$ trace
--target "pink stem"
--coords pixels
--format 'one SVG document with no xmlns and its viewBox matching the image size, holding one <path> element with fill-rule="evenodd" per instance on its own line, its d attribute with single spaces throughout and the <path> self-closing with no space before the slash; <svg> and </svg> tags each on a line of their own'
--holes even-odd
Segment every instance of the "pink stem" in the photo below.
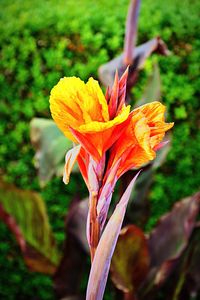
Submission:
<svg viewBox="0 0 200 300">
<path fill-rule="evenodd" d="M 127 17 L 126 28 L 125 38 L 124 45 L 124 64 L 127 66 L 133 63 L 133 59 L 134 49 L 136 44 L 138 16 L 140 4 L 140 0 L 131 0 Z"/>
</svg>

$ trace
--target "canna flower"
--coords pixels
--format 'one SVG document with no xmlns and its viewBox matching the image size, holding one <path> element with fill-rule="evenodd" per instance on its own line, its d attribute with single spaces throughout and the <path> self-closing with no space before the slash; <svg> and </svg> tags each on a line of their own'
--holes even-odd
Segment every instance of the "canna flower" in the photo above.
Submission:
<svg viewBox="0 0 200 300">
<path fill-rule="evenodd" d="M 125 106 L 121 100 L 121 109 L 114 114 L 101 90 L 97 81 L 92 78 L 90 78 L 86 84 L 78 78 L 74 77 L 63 77 L 51 91 L 50 100 L 50 108 L 52 116 L 57 125 L 69 139 L 82 145 L 88 153 L 90 153 L 95 160 L 98 161 L 102 158 L 106 150 L 110 148 L 112 145 L 119 137 L 125 128 L 125 123 L 129 116 L 130 106 Z"/>
<path fill-rule="evenodd" d="M 74 77 L 64 78 L 60 80 L 56 86 L 52 89 L 50 99 L 50 108 L 53 118 L 57 125 L 70 140 L 81 145 L 74 148 L 66 155 L 66 161 L 64 175 L 64 182 L 68 184 L 71 170 L 76 160 L 78 161 L 79 167 L 86 184 L 90 190 L 94 190 L 95 180 L 91 180 L 94 176 L 90 176 L 92 171 L 90 156 L 100 165 L 96 168 L 101 170 L 101 175 L 96 174 L 97 180 L 101 181 L 104 167 L 106 172 L 104 179 L 104 185 L 107 181 L 106 188 L 106 194 L 108 194 L 107 189 L 112 190 L 117 179 L 124 173 L 132 168 L 138 168 L 152 160 L 156 157 L 156 152 L 165 134 L 173 125 L 173 123 L 165 123 L 164 116 L 165 110 L 165 106 L 159 102 L 152 102 L 137 108 L 130 112 L 130 106 L 125 107 L 126 84 L 128 73 L 128 68 L 119 81 L 117 72 L 112 90 L 107 90 L 106 96 L 104 96 L 97 81 L 91 77 L 86 84 L 78 78 Z M 108 164 L 105 167 L 105 153 L 107 151 Z M 116 174 L 113 173 L 112 169 L 116 170 Z M 112 174 L 112 180 L 110 181 L 110 174 Z"/>
<path fill-rule="evenodd" d="M 123 173 L 132 168 L 138 168 L 152 160 L 156 157 L 156 149 L 158 149 L 161 142 L 165 135 L 166 131 L 173 127 L 174 123 L 165 123 L 164 114 L 166 109 L 164 105 L 159 102 L 151 102 L 135 109 L 130 113 L 131 117 L 131 120 L 123 134 L 123 139 L 116 141 L 112 148 L 109 162 L 108 169 L 114 166 L 117 161 L 121 158 L 121 162 L 118 168 L 117 175 L 118 179 Z"/>
</svg>

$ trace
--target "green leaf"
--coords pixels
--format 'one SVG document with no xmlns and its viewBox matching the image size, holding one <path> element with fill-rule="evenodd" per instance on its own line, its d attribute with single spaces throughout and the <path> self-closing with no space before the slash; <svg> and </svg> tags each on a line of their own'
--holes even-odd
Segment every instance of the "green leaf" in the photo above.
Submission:
<svg viewBox="0 0 200 300">
<path fill-rule="evenodd" d="M 14 234 L 23 254 L 26 264 L 34 271 L 35 271 L 53 275 L 59 262 L 60 258 L 49 222 L 44 202 L 40 196 L 40 195 L 32 191 L 27 191 L 16 188 L 15 186 L 4 182 L 0 178 L 0 198 L 1 210 L 0 217 L 9 227 Z"/>
<path fill-rule="evenodd" d="M 121 230 L 112 260 L 111 264 L 112 280 L 118 289 L 119 289 L 126 293 L 135 292 L 140 285 L 144 280 L 146 276 L 149 269 L 150 258 L 148 250 L 147 241 L 142 230 L 134 225 L 129 225 Z"/>
<path fill-rule="evenodd" d="M 35 160 L 35 164 L 39 171 L 39 178 L 41 185 L 45 185 L 51 178 L 54 174 L 58 176 L 62 176 L 64 167 L 64 158 L 66 153 L 72 146 L 72 142 L 67 139 L 57 127 L 53 120 L 44 119 L 40 118 L 35 118 L 30 122 L 31 130 L 31 141 L 34 146 L 36 150 Z"/>
</svg>

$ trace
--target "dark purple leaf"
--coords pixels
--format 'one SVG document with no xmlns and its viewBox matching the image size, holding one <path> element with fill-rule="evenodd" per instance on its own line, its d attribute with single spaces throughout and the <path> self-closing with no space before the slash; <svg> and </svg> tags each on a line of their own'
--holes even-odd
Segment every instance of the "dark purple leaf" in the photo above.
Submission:
<svg viewBox="0 0 200 300">
<path fill-rule="evenodd" d="M 196 228 L 193 233 L 189 244 L 176 269 L 175 275 L 173 277 L 172 293 L 171 300 L 184 300 L 196 298 L 200 291 L 200 229 Z"/>
<path fill-rule="evenodd" d="M 87 252 L 89 252 L 89 249 L 86 237 L 86 223 L 88 211 L 88 199 L 80 201 L 77 200 L 73 201 L 66 218 L 66 239 L 64 245 L 64 253 L 61 261 L 56 273 L 54 277 L 54 286 L 55 292 L 59 299 L 65 297 L 71 299 L 81 299 L 80 295 L 80 284 L 84 273 L 86 268 L 87 256 Z"/>
<path fill-rule="evenodd" d="M 135 293 L 141 284 L 144 280 L 149 270 L 150 258 L 146 239 L 142 230 L 134 225 L 130 225 L 123 228 L 120 233 L 115 250 L 112 260 L 111 265 L 111 277 L 113 281 L 117 288 L 121 290 L 125 293 Z"/>
<path fill-rule="evenodd" d="M 190 283 L 189 288 L 192 297 L 192 294 L 195 295 L 200 292 L 200 228 L 196 228 L 194 232 L 193 238 L 191 242 L 192 244 L 193 242 L 193 247 L 192 252 L 189 253 L 188 257 L 190 258 L 190 262 L 187 273 L 187 282 Z"/>
<path fill-rule="evenodd" d="M 67 229 L 67 233 L 72 235 L 80 244 L 83 249 L 88 253 L 89 253 L 89 248 L 86 236 L 86 224 L 89 206 L 88 202 L 88 198 L 83 200 L 72 203 L 72 204 L 67 215 L 66 223 Z"/>
<path fill-rule="evenodd" d="M 154 52 L 158 53 L 162 55 L 168 55 L 169 53 L 167 47 L 163 41 L 158 37 L 156 37 L 141 45 L 136 47 L 134 51 L 132 61 L 133 59 L 133 63 L 134 64 L 130 65 L 129 72 L 129 74 L 127 86 L 128 86 L 128 90 L 135 84 L 137 76 L 138 71 L 142 68 L 147 58 Z M 126 68 L 126 67 L 123 62 L 123 52 L 121 55 L 115 58 L 109 62 L 99 67 L 99 78 L 103 85 L 107 87 L 108 86 L 112 87 L 114 81 L 115 71 L 118 70 L 119 74 L 119 78 L 122 75 Z"/>
<path fill-rule="evenodd" d="M 151 258 L 151 267 L 154 274 L 154 283 L 158 285 L 162 284 L 172 271 L 183 252 L 186 248 L 191 234 L 195 226 L 196 218 L 199 212 L 200 206 L 200 193 L 198 193 L 193 196 L 187 198 L 175 204 L 171 212 L 162 217 L 153 231 L 149 237 L 149 246 Z"/>
<path fill-rule="evenodd" d="M 150 215 L 150 204 L 148 199 L 148 195 L 150 187 L 153 181 L 153 177 L 156 170 L 159 167 L 163 164 L 170 149 L 170 142 L 168 142 L 162 149 L 158 150 L 155 160 L 144 167 L 143 166 L 143 171 L 137 181 L 133 192 L 130 198 L 129 205 L 127 212 L 126 224 L 133 223 L 142 228 L 146 223 Z M 134 175 L 136 171 L 130 171 L 123 175 L 121 179 L 121 195 L 126 188 L 131 179 Z M 169 141 L 169 135 L 167 135 L 165 139 Z"/>
</svg>

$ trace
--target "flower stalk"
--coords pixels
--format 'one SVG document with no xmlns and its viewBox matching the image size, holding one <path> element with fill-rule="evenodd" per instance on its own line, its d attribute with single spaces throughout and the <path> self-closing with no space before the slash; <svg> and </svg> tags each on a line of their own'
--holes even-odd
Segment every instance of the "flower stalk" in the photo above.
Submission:
<svg viewBox="0 0 200 300">
<path fill-rule="evenodd" d="M 100 225 L 98 220 L 97 209 L 98 197 L 97 193 L 93 192 L 92 192 L 90 197 L 89 204 L 89 219 L 90 225 L 89 223 L 90 233 L 90 240 L 89 244 L 90 248 L 91 262 L 93 261 L 96 250 L 100 237 Z"/>
</svg>

